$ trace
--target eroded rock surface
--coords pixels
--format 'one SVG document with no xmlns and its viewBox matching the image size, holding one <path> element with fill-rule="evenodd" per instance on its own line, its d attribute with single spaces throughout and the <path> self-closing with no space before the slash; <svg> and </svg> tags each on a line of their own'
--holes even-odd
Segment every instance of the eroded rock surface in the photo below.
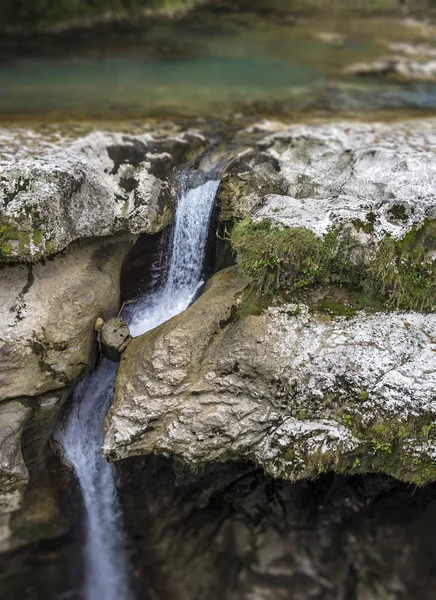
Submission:
<svg viewBox="0 0 436 600">
<path fill-rule="evenodd" d="M 434 427 L 436 380 L 433 366 L 436 349 L 436 316 L 405 313 L 358 314 L 351 319 L 312 314 L 304 306 L 284 305 L 241 320 L 233 320 L 232 315 L 245 283 L 233 268 L 215 276 L 205 294 L 184 313 L 151 332 L 133 340 L 123 357 L 117 379 L 115 399 L 107 417 L 104 451 L 112 460 L 152 453 L 173 456 L 191 465 L 200 465 L 212 461 L 251 459 L 274 476 L 296 480 L 317 475 L 326 470 L 353 472 L 381 470 L 408 481 L 422 482 L 435 478 Z"/>
<path fill-rule="evenodd" d="M 55 476 L 51 469 L 51 453 L 48 445 L 54 422 L 70 390 L 64 389 L 44 394 L 36 398 L 22 397 L 12 401 L 7 401 L 0 404 L 0 453 L 1 459 L 0 482 L 0 552 L 8 551 L 24 544 L 28 544 L 45 537 L 49 538 L 65 531 L 67 525 L 60 517 L 60 498 L 62 482 L 59 478 L 59 470 Z"/>
<path fill-rule="evenodd" d="M 77 380 L 93 367 L 96 348 L 94 326 L 96 318 L 118 309 L 120 293 L 119 281 L 121 268 L 124 258 L 134 242 L 136 236 L 127 235 L 96 241 L 91 241 L 71 247 L 65 254 L 43 264 L 14 266 L 0 270 L 0 400 L 22 396 L 34 396 L 50 390 L 68 386 Z"/>
<path fill-rule="evenodd" d="M 407 123 L 379 124 L 342 124 L 298 125 L 286 128 L 277 124 L 278 131 L 260 139 L 257 144 L 257 151 L 245 151 L 229 166 L 220 194 L 225 220 L 234 217 L 252 216 L 256 219 L 267 218 L 276 224 L 289 227 L 304 226 L 321 235 L 334 228 L 346 224 L 367 224 L 378 238 L 388 234 L 400 239 L 414 226 L 421 226 L 425 219 L 436 219 L 436 120 L 429 119 Z M 275 171 L 273 177 L 263 176 L 263 187 L 260 182 L 259 168 Z M 281 187 L 281 191 L 267 191 L 267 184 Z M 227 195 L 228 190 L 234 190 L 230 204 Z"/>
<path fill-rule="evenodd" d="M 157 233 L 169 223 L 173 215 L 173 200 L 169 178 L 173 167 L 181 162 L 188 152 L 198 150 L 205 142 L 205 138 L 195 131 L 171 135 L 156 136 L 150 133 L 134 136 L 112 133 L 95 132 L 72 142 L 60 139 L 50 142 L 34 132 L 1 130 L 0 135 L 2 146 L 0 154 L 0 262 L 33 261 L 60 251 L 78 238 L 92 238 L 113 235 L 124 232 L 135 233 Z"/>
</svg>

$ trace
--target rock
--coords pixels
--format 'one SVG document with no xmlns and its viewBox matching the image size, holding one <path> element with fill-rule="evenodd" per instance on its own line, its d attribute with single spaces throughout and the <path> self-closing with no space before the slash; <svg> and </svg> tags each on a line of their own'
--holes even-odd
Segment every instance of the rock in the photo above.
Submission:
<svg viewBox="0 0 436 600">
<path fill-rule="evenodd" d="M 247 279 L 233 268 L 217 273 L 212 285 L 208 286 L 200 301 L 195 303 L 188 311 L 173 318 L 151 332 L 133 339 L 122 357 L 116 383 L 115 397 L 107 417 L 104 451 L 111 459 L 151 452 L 153 448 L 153 442 L 142 439 L 142 427 L 146 428 L 154 413 L 158 417 L 167 410 L 170 419 L 171 408 L 176 396 L 172 395 L 179 386 L 183 387 L 189 372 L 199 364 L 211 341 L 230 318 L 235 299 L 247 285 Z M 147 407 L 137 403 L 139 388 L 142 400 L 147 403 Z"/>
<path fill-rule="evenodd" d="M 314 38 L 326 44 L 333 46 L 343 46 L 347 40 L 347 36 L 341 33 L 337 32 L 315 32 L 313 35 Z"/>
<path fill-rule="evenodd" d="M 121 353 L 126 349 L 131 340 L 130 332 L 128 324 L 124 322 L 118 317 L 113 317 L 104 323 L 101 329 L 101 342 L 104 356 L 114 362 L 119 362 Z"/>
<path fill-rule="evenodd" d="M 234 161 L 235 169 L 228 174 L 227 189 L 238 188 L 241 194 L 231 194 L 232 204 L 220 197 L 227 221 L 233 216 L 246 218 L 235 226 L 230 235 L 231 242 L 242 268 L 254 280 L 259 293 L 294 292 L 298 288 L 312 293 L 318 286 L 338 282 L 356 288 L 361 298 L 369 290 L 364 306 L 386 303 L 390 308 L 432 311 L 436 309 L 436 224 L 436 203 L 434 199 L 434 182 L 436 178 L 436 121 L 429 119 L 401 124 L 338 124 L 293 126 L 260 139 L 256 150 L 264 157 L 268 157 L 275 170 L 273 181 L 281 180 L 282 192 L 267 192 L 267 178 L 263 187 L 257 185 L 255 176 L 249 172 L 242 188 L 239 184 L 244 152 Z"/>
<path fill-rule="evenodd" d="M 430 57 L 426 60 L 419 60 L 409 57 L 395 56 L 391 56 L 371 62 L 355 63 L 346 67 L 343 72 L 347 75 L 360 76 L 381 76 L 394 77 L 405 80 L 416 81 L 436 81 L 436 59 Z"/>
<path fill-rule="evenodd" d="M 71 385 L 92 368 L 96 357 L 96 340 L 94 325 L 97 317 L 118 311 L 120 292 L 120 272 L 123 261 L 134 242 L 136 236 L 124 235 L 111 238 L 85 242 L 71 246 L 65 254 L 43 264 L 14 266 L 0 270 L 0 371 L 0 401 L 21 396 L 33 396 L 51 390 Z"/>
<path fill-rule="evenodd" d="M 253 149 L 249 149 L 241 152 L 228 164 L 223 175 L 218 193 L 218 201 L 221 221 L 229 221 L 235 218 L 240 218 L 251 213 L 259 203 L 261 198 L 269 194 L 285 194 L 288 188 L 287 184 L 279 172 L 277 161 L 268 154 Z"/>
<path fill-rule="evenodd" d="M 271 135 L 258 142 L 259 149 L 273 160 L 277 161 L 279 173 L 286 183 L 287 193 L 278 198 L 276 194 L 258 198 L 256 218 L 266 218 L 286 227 L 302 225 L 321 235 L 338 226 L 358 220 L 371 226 L 378 239 L 388 234 L 400 240 L 415 226 L 421 226 L 425 220 L 436 218 L 436 204 L 434 200 L 434 183 L 436 176 L 436 120 L 430 119 L 400 124 L 357 124 L 297 125 Z"/>
<path fill-rule="evenodd" d="M 32 543 L 42 538 L 52 537 L 65 532 L 66 524 L 60 513 L 61 493 L 62 483 L 57 472 L 55 478 L 51 469 L 49 439 L 57 415 L 70 390 L 65 389 L 33 398 L 24 397 L 0 403 L 0 454 L 2 458 L 0 469 L 0 552 L 9 551 L 23 545 Z"/>
<path fill-rule="evenodd" d="M 124 355 L 119 368 L 114 401 L 106 419 L 104 452 L 112 461 L 149 453 L 175 457 L 193 467 L 214 461 L 251 460 L 275 477 L 296 480 L 316 476 L 327 470 L 349 473 L 383 471 L 405 481 L 422 483 L 436 479 L 434 448 L 436 408 L 436 380 L 433 367 L 436 335 L 436 314 L 403 313 L 358 314 L 352 318 L 331 318 L 310 313 L 304 306 L 287 305 L 268 309 L 261 315 L 234 321 L 235 309 L 245 281 L 233 269 L 216 274 L 206 291 L 187 311 L 153 331 L 133 340 Z"/>
<path fill-rule="evenodd" d="M 28 482 L 28 473 L 21 452 L 21 437 L 24 425 L 31 413 L 31 409 L 16 401 L 0 404 L 0 454 L 1 458 L 0 469 L 0 550 L 5 546 L 10 535 L 10 522 L 11 514 L 19 508 L 22 495 L 22 490 Z"/>
<path fill-rule="evenodd" d="M 98 317 L 95 322 L 94 326 L 94 330 L 97 332 L 101 331 L 102 328 L 104 324 L 104 319 L 103 319 L 100 317 Z"/>
<path fill-rule="evenodd" d="M 272 478 L 250 464 L 212 463 L 193 471 L 177 462 L 154 456 L 122 460 L 117 466 L 125 510 L 125 522 L 130 535 L 130 554 L 139 589 L 146 588 L 152 597 L 179 600 L 295 600 L 348 598 L 351 590 L 356 600 L 395 600 L 400 589 L 403 600 L 431 600 L 435 594 L 434 563 L 431 552 L 436 514 L 434 508 L 435 486 L 417 488 L 383 476 L 345 477 L 329 474 L 312 481 L 291 482 Z M 402 552 L 393 552 L 393 548 L 401 548 Z"/>
<path fill-rule="evenodd" d="M 173 203 L 169 178 L 174 166 L 183 161 L 187 153 L 197 150 L 206 142 L 195 130 L 173 135 L 155 136 L 149 133 L 134 137 L 117 133 L 92 133 L 74 141 L 63 140 L 47 141 L 41 134 L 20 130 L 0 130 L 1 150 L 0 157 L 0 262 L 32 262 L 60 251 L 79 238 L 94 238 L 124 233 L 155 233 L 167 226 L 173 215 Z"/>
</svg>

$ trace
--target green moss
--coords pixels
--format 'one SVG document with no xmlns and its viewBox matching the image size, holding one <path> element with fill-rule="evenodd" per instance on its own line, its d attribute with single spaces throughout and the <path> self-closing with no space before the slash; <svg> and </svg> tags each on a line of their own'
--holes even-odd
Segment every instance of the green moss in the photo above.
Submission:
<svg viewBox="0 0 436 600">
<path fill-rule="evenodd" d="M 353 225 L 357 231 L 362 231 L 365 233 L 369 234 L 373 233 L 374 229 L 374 224 L 373 226 L 373 222 L 369 221 L 371 220 L 365 221 L 359 219 L 355 219 L 357 220 L 352 221 Z"/>
<path fill-rule="evenodd" d="M 422 227 L 412 229 L 403 240 L 398 241 L 388 236 L 381 241 L 375 258 L 369 268 L 366 283 L 370 296 L 385 296 L 390 307 L 394 308 L 427 311 L 434 310 L 436 306 L 436 261 L 428 261 L 429 253 L 436 250 L 436 221 L 426 221 Z"/>
<path fill-rule="evenodd" d="M 368 426 L 359 426 L 359 418 L 344 414 L 341 422 L 346 423 L 356 437 L 361 440 L 362 444 L 358 451 L 359 467 L 362 472 L 383 472 L 398 479 L 419 485 L 423 485 L 436 480 L 436 461 L 423 453 L 419 457 L 413 449 L 417 447 L 424 442 L 429 442 L 433 445 L 436 440 L 434 419 L 433 415 L 428 414 L 420 418 L 411 418 L 407 420 L 401 420 L 390 418 L 380 418 L 375 420 Z M 345 457 L 340 468 L 345 472 L 349 471 L 349 457 Z"/>
<path fill-rule="evenodd" d="M 342 316 L 348 318 L 355 316 L 357 310 L 340 301 L 331 299 L 326 299 L 317 304 L 317 309 L 322 312 L 335 316 Z"/>
<path fill-rule="evenodd" d="M 33 243 L 36 245 L 42 244 L 41 243 L 43 239 L 43 232 L 39 230 L 34 230 L 32 237 Z"/>
<path fill-rule="evenodd" d="M 361 260 L 359 265 L 351 258 L 357 251 L 364 257 L 365 249 L 346 231 L 332 230 L 323 238 L 316 236 L 313 232 L 302 227 L 280 229 L 271 225 L 269 221 L 254 222 L 249 219 L 244 219 L 235 225 L 231 234 L 231 241 L 241 268 L 252 280 L 252 289 L 262 299 L 274 298 L 280 292 L 295 293 L 302 289 L 307 289 L 322 285 L 347 286 L 353 293 L 354 305 L 348 306 L 336 300 L 324 300 L 318 305 L 318 309 L 331 314 L 352 317 L 356 309 L 367 308 L 379 308 L 381 304 L 388 308 L 429 312 L 436 309 L 436 262 L 429 258 L 436 248 L 436 221 L 427 221 L 419 228 L 413 228 L 402 241 L 386 235 L 380 243 L 375 256 L 368 264 Z"/>
</svg>

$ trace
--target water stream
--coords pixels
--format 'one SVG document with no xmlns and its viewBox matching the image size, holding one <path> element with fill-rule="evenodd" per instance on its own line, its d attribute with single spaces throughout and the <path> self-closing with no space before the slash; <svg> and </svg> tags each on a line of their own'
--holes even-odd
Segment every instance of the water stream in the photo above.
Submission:
<svg viewBox="0 0 436 600">
<path fill-rule="evenodd" d="M 118 499 L 113 466 L 104 459 L 101 452 L 103 439 L 102 424 L 113 397 L 113 386 L 118 365 L 105 359 L 94 372 L 82 381 L 75 390 L 72 407 L 60 440 L 64 448 L 66 457 L 73 466 L 81 489 L 85 514 L 85 600 L 128 600 L 131 596 L 128 565 L 123 552 L 124 540 L 121 509 Z M 219 185 L 219 181 L 208 181 L 193 189 L 183 189 L 178 202 L 174 229 L 166 256 L 167 264 L 163 284 L 148 296 L 142 297 L 130 312 L 131 330 L 135 336 L 146 332 L 186 309 L 192 301 L 202 283 L 202 272 L 210 219 L 216 193 Z"/>
</svg>

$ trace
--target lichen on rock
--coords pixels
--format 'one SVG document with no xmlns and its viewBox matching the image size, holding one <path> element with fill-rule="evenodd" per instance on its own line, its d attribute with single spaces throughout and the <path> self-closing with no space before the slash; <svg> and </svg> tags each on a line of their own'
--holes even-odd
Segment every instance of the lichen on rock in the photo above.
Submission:
<svg viewBox="0 0 436 600">
<path fill-rule="evenodd" d="M 0 261 L 6 263 L 21 261 L 33 262 L 61 251 L 77 239 L 100 237 L 125 233 L 155 233 L 167 226 L 173 215 L 173 203 L 169 178 L 174 166 L 180 163 L 185 156 L 200 149 L 206 139 L 196 131 L 188 131 L 177 134 L 157 135 L 146 133 L 135 136 L 112 132 L 94 132 L 73 141 L 61 138 L 49 143 L 20 130 L 9 132 L 2 130 L 0 136 L 5 145 L 0 156 Z M 16 139 L 28 138 L 28 149 L 15 152 Z M 7 152 L 8 143 L 12 152 Z"/>
</svg>

